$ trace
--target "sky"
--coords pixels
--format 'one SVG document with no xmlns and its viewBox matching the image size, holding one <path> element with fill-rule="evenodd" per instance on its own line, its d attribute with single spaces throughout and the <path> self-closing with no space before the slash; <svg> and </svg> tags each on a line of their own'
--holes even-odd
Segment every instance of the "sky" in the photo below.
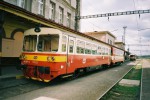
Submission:
<svg viewBox="0 0 150 100">
<path fill-rule="evenodd" d="M 117 38 L 116 42 L 117 41 L 122 41 L 123 34 L 124 32 L 123 27 L 126 26 L 127 26 L 125 34 L 126 51 L 129 47 L 129 51 L 138 55 L 150 55 L 150 13 L 146 13 L 148 14 L 141 14 L 139 18 L 139 15 L 131 15 L 117 16 L 109 17 L 109 21 L 107 17 L 92 18 L 86 19 L 81 19 L 81 32 L 103 31 L 108 31 L 115 35 Z M 97 14 L 101 14 L 117 12 L 129 11 L 140 10 L 145 10 L 150 9 L 150 0 L 81 0 L 81 16 L 92 15 Z M 146 46 L 135 46 L 135 44 L 139 44 L 144 45 Z"/>
</svg>

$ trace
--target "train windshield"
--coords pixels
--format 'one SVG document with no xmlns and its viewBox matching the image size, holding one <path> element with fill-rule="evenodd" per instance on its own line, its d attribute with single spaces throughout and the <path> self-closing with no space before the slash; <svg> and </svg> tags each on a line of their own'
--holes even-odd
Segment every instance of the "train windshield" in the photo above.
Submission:
<svg viewBox="0 0 150 100">
<path fill-rule="evenodd" d="M 27 51 L 32 52 L 36 50 L 37 39 L 37 35 L 28 35 L 24 37 L 23 51 Z"/>
<path fill-rule="evenodd" d="M 58 35 L 52 34 L 49 34 L 45 35 L 39 35 L 38 49 L 38 51 L 45 52 L 57 52 L 58 51 L 59 43 L 59 35 L 57 34 Z"/>
</svg>

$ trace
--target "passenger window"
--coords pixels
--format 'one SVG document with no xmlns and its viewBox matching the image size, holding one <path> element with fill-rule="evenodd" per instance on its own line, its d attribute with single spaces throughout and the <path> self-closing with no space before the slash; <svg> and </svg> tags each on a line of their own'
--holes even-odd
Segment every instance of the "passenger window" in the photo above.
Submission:
<svg viewBox="0 0 150 100">
<path fill-rule="evenodd" d="M 93 55 L 97 54 L 97 46 L 93 44 L 92 47 L 92 53 Z"/>
<path fill-rule="evenodd" d="M 102 48 L 104 49 L 104 53 L 103 51 L 104 55 L 106 55 L 106 48 Z"/>
<path fill-rule="evenodd" d="M 99 55 L 101 55 L 101 48 L 102 47 L 98 46 L 97 53 Z"/>
<path fill-rule="evenodd" d="M 102 54 L 105 55 L 105 48 L 103 46 L 102 50 Z"/>
<path fill-rule="evenodd" d="M 80 54 L 84 54 L 84 48 L 85 42 L 83 41 L 78 40 L 77 43 L 77 51 L 76 52 Z"/>
<path fill-rule="evenodd" d="M 64 36 L 62 38 L 62 52 L 66 52 L 66 48 L 67 38 L 68 37 Z"/>
<path fill-rule="evenodd" d="M 85 54 L 91 54 L 91 49 L 92 45 L 90 43 L 86 43 Z"/>
<path fill-rule="evenodd" d="M 111 52 L 109 48 L 108 50 L 108 54 L 109 56 Z"/>
<path fill-rule="evenodd" d="M 108 55 L 108 48 L 106 48 L 106 55 Z"/>
<path fill-rule="evenodd" d="M 74 48 L 74 42 L 75 41 L 71 40 L 69 42 L 69 53 L 73 53 L 74 51 L 73 52 Z"/>
</svg>

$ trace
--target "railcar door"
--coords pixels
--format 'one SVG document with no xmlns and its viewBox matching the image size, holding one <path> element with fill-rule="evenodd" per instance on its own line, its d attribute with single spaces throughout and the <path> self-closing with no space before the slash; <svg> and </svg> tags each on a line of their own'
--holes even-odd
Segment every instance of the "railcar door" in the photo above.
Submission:
<svg viewBox="0 0 150 100">
<path fill-rule="evenodd" d="M 71 73 L 74 72 L 75 68 L 75 49 L 76 43 L 75 42 L 76 38 L 71 36 L 68 36 L 68 44 L 67 57 L 67 73 Z"/>
</svg>

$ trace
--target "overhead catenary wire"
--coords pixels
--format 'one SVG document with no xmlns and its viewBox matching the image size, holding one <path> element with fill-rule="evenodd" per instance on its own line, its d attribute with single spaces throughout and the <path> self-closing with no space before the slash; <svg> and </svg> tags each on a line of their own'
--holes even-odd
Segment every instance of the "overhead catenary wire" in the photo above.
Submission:
<svg viewBox="0 0 150 100">
<path fill-rule="evenodd" d="M 117 31 L 119 30 L 113 25 L 109 19 L 108 17 L 108 22 L 113 29 L 109 30 L 110 32 L 113 31 L 114 33 L 114 30 Z M 104 11 L 98 7 L 95 6 L 91 8 L 95 10 L 93 11 L 100 12 L 107 12 L 105 11 Z M 95 27 L 99 29 L 103 30 L 105 29 L 101 29 L 103 28 L 98 26 L 100 25 L 97 25 L 94 23 L 90 21 L 89 23 L 90 23 Z M 90 10 L 92 9 L 88 6 L 87 7 L 87 11 L 89 11 L 94 12 Z M 90 5 L 91 5 L 91 2 L 90 1 L 86 1 L 87 4 Z M 85 20 L 88 21 L 90 20 Z M 96 19 L 98 20 L 100 19 Z M 98 22 L 100 21 L 96 21 Z M 94 30 L 94 29 L 93 28 L 93 30 Z"/>
<path fill-rule="evenodd" d="M 95 27 L 99 29 L 103 29 L 102 28 L 91 21 L 90 20 L 86 20 L 86 22 L 90 23 L 92 25 L 93 29 L 93 32 Z M 91 8 L 87 8 L 87 11 L 92 12 Z M 92 4 L 88 1 L 85 2 L 89 5 L 90 5 Z M 93 10 L 97 10 L 97 11 L 99 10 L 95 9 Z M 87 32 L 86 29 L 85 32 Z M 94 8 L 96 7 L 91 7 Z M 89 6 L 88 5 L 88 7 L 89 7 Z M 95 31 L 96 31 L 96 30 L 95 29 Z"/>
</svg>

